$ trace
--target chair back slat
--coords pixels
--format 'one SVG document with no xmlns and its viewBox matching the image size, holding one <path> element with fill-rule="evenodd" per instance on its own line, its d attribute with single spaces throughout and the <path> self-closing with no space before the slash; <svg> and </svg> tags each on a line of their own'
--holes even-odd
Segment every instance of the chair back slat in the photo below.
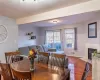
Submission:
<svg viewBox="0 0 100 80">
<path fill-rule="evenodd" d="M 84 71 L 90 71 L 90 65 L 87 61 L 85 67 Z"/>
<path fill-rule="evenodd" d="M 87 61 L 85 67 L 81 80 L 86 80 L 87 77 L 90 71 L 90 65 Z"/>
<path fill-rule="evenodd" d="M 51 60 L 50 66 L 51 64 L 51 66 L 55 66 L 64 68 L 65 67 L 65 63 L 66 55 L 62 54 L 58 54 L 52 53 Z"/>
<path fill-rule="evenodd" d="M 46 64 L 48 64 L 49 60 L 49 55 L 51 54 L 44 52 L 39 52 L 38 57 L 38 62 Z"/>
<path fill-rule="evenodd" d="M 1 69 L 1 73 L 2 75 L 4 80 L 13 80 L 11 71 L 10 66 L 9 64 L 1 63 L 0 64 Z"/>
<path fill-rule="evenodd" d="M 17 55 L 21 53 L 19 52 L 6 52 L 5 55 L 8 56 Z"/>
<path fill-rule="evenodd" d="M 53 57 L 60 58 L 64 59 L 66 55 L 62 54 L 54 54 L 53 52 Z"/>
<path fill-rule="evenodd" d="M 20 72 L 15 70 L 11 68 L 12 71 L 14 76 L 15 80 L 32 80 L 31 77 L 31 72 Z"/>
<path fill-rule="evenodd" d="M 21 52 L 7 52 L 5 53 L 6 63 L 8 63 L 8 64 L 19 61 L 23 58 L 20 56 L 19 57 L 20 53 Z"/>
</svg>

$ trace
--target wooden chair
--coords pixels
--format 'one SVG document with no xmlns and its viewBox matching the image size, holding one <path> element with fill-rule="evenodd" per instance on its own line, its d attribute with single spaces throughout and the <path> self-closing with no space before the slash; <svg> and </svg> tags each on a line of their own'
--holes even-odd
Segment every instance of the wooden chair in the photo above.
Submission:
<svg viewBox="0 0 100 80">
<path fill-rule="evenodd" d="M 90 71 L 90 63 L 86 62 L 84 71 Z"/>
<path fill-rule="evenodd" d="M 24 59 L 22 58 L 24 57 L 20 56 L 20 52 L 7 52 L 5 53 L 6 63 L 8 63 L 8 64 L 22 60 Z"/>
<path fill-rule="evenodd" d="M 87 77 L 90 71 L 90 65 L 87 61 L 85 67 L 82 77 L 82 79 L 80 80 L 86 80 Z"/>
<path fill-rule="evenodd" d="M 11 68 L 13 75 L 15 79 L 16 80 L 32 80 L 31 76 L 31 72 L 20 72 L 15 70 Z"/>
<path fill-rule="evenodd" d="M 62 54 L 58 54 L 52 53 L 50 63 L 51 66 L 54 66 L 63 68 L 67 68 L 68 66 L 68 58 L 67 60 L 66 55 Z"/>
<path fill-rule="evenodd" d="M 49 60 L 49 55 L 51 54 L 44 52 L 39 52 L 38 57 L 38 62 L 46 64 L 48 64 Z"/>
<path fill-rule="evenodd" d="M 12 77 L 11 68 L 10 70 L 10 65 L 9 64 L 1 63 L 0 62 L 1 71 L 2 77 L 3 75 L 3 80 L 14 80 Z"/>
</svg>

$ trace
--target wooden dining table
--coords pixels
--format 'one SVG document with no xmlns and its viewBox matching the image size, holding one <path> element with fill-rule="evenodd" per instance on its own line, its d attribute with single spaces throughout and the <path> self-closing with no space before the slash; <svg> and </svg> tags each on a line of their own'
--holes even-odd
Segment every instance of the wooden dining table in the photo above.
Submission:
<svg viewBox="0 0 100 80">
<path fill-rule="evenodd" d="M 56 67 L 52 67 L 48 65 L 41 63 L 36 63 L 34 64 L 35 70 L 34 71 L 30 71 L 30 61 L 28 59 L 24 59 L 24 60 L 16 62 L 15 62 L 10 65 L 11 67 L 12 68 L 17 71 L 22 72 L 31 72 L 32 76 L 32 80 L 70 80 L 70 70 L 68 69 L 64 69 Z"/>
</svg>

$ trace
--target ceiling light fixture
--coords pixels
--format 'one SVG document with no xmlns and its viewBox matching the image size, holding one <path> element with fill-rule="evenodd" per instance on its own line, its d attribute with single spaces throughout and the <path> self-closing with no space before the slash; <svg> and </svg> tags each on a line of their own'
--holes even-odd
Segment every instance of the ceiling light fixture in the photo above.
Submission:
<svg viewBox="0 0 100 80">
<path fill-rule="evenodd" d="M 21 3 L 38 3 L 44 0 L 20 0 Z"/>
<path fill-rule="evenodd" d="M 43 1 L 45 0 L 20 0 L 21 3 L 38 3 Z"/>
<path fill-rule="evenodd" d="M 52 23 L 56 24 L 62 22 L 60 20 L 56 19 L 48 21 L 51 23 Z"/>
<path fill-rule="evenodd" d="M 40 2 L 45 0 L 19 0 L 22 2 Z"/>
<path fill-rule="evenodd" d="M 23 0 L 21 1 L 25 1 L 27 0 Z M 32 0 L 35 1 L 37 0 Z"/>
</svg>

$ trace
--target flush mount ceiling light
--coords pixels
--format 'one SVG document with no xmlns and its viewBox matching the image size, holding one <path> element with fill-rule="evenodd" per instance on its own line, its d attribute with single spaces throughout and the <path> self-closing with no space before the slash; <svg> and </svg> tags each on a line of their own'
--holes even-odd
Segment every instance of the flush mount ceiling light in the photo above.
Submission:
<svg viewBox="0 0 100 80">
<path fill-rule="evenodd" d="M 51 23 L 52 23 L 56 24 L 61 22 L 61 20 L 55 19 L 53 20 L 48 21 Z"/>
<path fill-rule="evenodd" d="M 24 1 L 29 1 L 27 0 L 21 0 Z M 35 0 L 34 0 L 32 1 L 37 1 Z"/>
<path fill-rule="evenodd" d="M 40 2 L 44 0 L 42 0 L 19 0 L 22 2 Z"/>
</svg>

